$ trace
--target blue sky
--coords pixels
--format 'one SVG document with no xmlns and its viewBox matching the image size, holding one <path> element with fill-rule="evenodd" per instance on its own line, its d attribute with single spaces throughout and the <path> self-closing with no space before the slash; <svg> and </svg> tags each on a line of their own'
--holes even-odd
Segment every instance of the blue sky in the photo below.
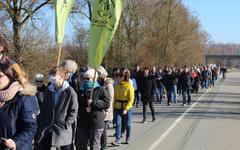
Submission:
<svg viewBox="0 0 240 150">
<path fill-rule="evenodd" d="M 188 8 L 191 14 L 195 16 L 200 20 L 203 31 L 204 29 L 210 35 L 211 39 L 212 40 L 217 43 L 236 43 L 240 44 L 240 0 L 182 0 L 183 4 Z"/>
</svg>

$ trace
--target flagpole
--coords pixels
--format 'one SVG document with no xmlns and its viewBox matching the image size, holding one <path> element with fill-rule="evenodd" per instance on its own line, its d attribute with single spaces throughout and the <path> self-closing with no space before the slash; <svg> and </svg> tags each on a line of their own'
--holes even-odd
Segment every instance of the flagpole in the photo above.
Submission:
<svg viewBox="0 0 240 150">
<path fill-rule="evenodd" d="M 58 45 L 58 51 L 57 64 L 57 68 L 59 66 L 60 62 L 61 54 L 62 44 L 60 42 Z"/>
<path fill-rule="evenodd" d="M 93 70 L 95 70 L 94 75 L 92 87 L 90 98 L 91 100 L 93 97 L 93 93 L 95 81 L 96 77 L 96 73 L 97 73 L 96 69 Z"/>
</svg>

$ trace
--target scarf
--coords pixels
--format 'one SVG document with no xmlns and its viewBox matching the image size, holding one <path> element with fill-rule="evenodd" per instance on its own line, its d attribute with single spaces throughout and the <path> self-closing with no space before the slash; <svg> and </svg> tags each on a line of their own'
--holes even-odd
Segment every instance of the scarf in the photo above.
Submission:
<svg viewBox="0 0 240 150">
<path fill-rule="evenodd" d="M 3 106 L 5 102 L 12 100 L 13 98 L 16 94 L 22 87 L 19 83 L 20 82 L 15 81 L 17 82 L 13 82 L 8 88 L 8 89 L 0 91 L 0 107 L 1 107 Z"/>
<path fill-rule="evenodd" d="M 93 86 L 93 89 L 98 88 L 96 87 L 101 87 L 98 82 L 99 81 L 94 81 L 94 85 L 93 85 L 93 81 L 89 80 L 85 80 L 87 81 L 83 81 L 83 82 L 80 89 L 83 90 L 87 92 L 91 92 Z"/>
</svg>

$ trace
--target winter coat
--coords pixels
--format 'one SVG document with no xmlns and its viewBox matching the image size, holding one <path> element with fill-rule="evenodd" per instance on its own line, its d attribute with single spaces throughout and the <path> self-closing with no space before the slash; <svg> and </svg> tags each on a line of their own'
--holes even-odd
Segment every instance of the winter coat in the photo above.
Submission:
<svg viewBox="0 0 240 150">
<path fill-rule="evenodd" d="M 30 96 L 22 95 L 18 92 L 13 99 L 5 103 L 0 109 L 0 138 L 7 138 L 5 139 L 11 138 L 15 142 L 17 150 L 32 150 L 32 141 L 36 132 L 37 128 L 37 120 L 36 120 L 39 110 L 39 108 L 37 100 L 35 96 Z M 4 148 L 3 144 L 0 144 L 0 150 L 4 149 Z"/>
<path fill-rule="evenodd" d="M 193 81 L 193 80 L 192 76 L 190 72 L 184 72 L 180 75 L 179 80 L 180 84 L 182 88 L 182 90 L 191 89 L 192 89 Z"/>
<path fill-rule="evenodd" d="M 159 87 L 163 86 L 163 82 L 162 84 L 163 78 L 163 73 L 161 73 L 157 72 L 155 76 L 156 81 L 157 85 L 157 87 Z"/>
<path fill-rule="evenodd" d="M 39 88 L 37 88 L 37 92 L 36 95 L 40 109 L 41 111 L 44 96 L 44 93 L 47 88 L 43 83 L 43 86 Z"/>
<path fill-rule="evenodd" d="M 105 119 L 103 120 L 108 121 L 112 121 L 113 119 L 113 104 L 114 96 L 114 92 L 113 81 L 114 83 L 113 79 L 109 78 L 107 78 L 105 82 L 104 87 L 107 91 L 109 96 L 109 101 L 110 99 L 109 104 L 109 108 L 105 110 Z"/>
<path fill-rule="evenodd" d="M 69 85 L 65 80 L 63 86 L 63 87 L 57 91 L 55 91 L 54 86 L 50 85 L 47 89 L 44 94 L 43 105 L 39 118 L 39 126 L 37 132 L 36 139 L 36 143 L 38 144 L 42 141 L 43 136 L 50 132 L 52 133 L 52 145 L 57 147 L 71 144 L 73 140 L 75 133 L 72 132 L 74 131 L 73 127 L 76 122 L 78 107 L 77 95 L 73 88 L 69 86 Z"/>
<path fill-rule="evenodd" d="M 155 78 L 152 76 L 147 76 L 149 77 L 142 76 L 141 78 L 139 87 L 141 95 L 142 102 L 152 102 L 156 101 L 155 91 L 157 87 Z"/>
<path fill-rule="evenodd" d="M 201 75 L 204 82 L 205 81 L 209 79 L 209 74 L 208 70 L 203 70 Z"/>
<path fill-rule="evenodd" d="M 78 95 L 79 108 L 77 122 L 77 126 L 78 128 L 89 129 L 102 129 L 104 126 L 105 110 L 109 108 L 110 104 L 110 100 L 109 95 L 106 89 L 104 88 L 96 87 L 93 92 L 92 103 L 92 108 L 90 113 L 86 111 L 87 106 L 88 108 L 87 101 L 90 97 L 90 93 L 85 92 L 84 90 L 80 90 L 79 94 Z"/>
<path fill-rule="evenodd" d="M 175 79 L 175 76 L 172 74 L 165 74 L 163 78 L 163 82 L 164 86 L 166 89 L 166 91 L 170 91 L 173 87 L 173 83 Z"/>
</svg>

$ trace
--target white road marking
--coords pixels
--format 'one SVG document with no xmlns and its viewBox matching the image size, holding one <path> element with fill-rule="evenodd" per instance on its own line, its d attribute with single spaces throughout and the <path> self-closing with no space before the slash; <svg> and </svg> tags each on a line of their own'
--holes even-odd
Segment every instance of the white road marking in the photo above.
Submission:
<svg viewBox="0 0 240 150">
<path fill-rule="evenodd" d="M 175 127 L 187 114 L 189 112 L 193 109 L 196 105 L 206 94 L 207 93 L 211 90 L 209 89 L 203 94 L 202 95 L 202 96 L 197 99 L 197 101 L 192 104 L 182 115 L 178 117 L 170 127 L 157 139 L 148 149 L 149 150 L 153 150 L 164 140 Z"/>
</svg>

